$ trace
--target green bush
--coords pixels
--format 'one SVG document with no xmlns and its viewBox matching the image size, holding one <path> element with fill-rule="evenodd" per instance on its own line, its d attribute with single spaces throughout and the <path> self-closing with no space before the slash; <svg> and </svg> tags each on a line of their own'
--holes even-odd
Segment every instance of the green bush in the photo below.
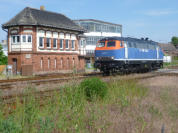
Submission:
<svg viewBox="0 0 178 133">
<path fill-rule="evenodd" d="M 81 90 L 84 92 L 87 99 L 87 100 L 91 100 L 90 101 L 94 99 L 92 98 L 98 98 L 102 99 L 106 96 L 107 92 L 107 87 L 106 83 L 101 80 L 100 79 L 95 77 L 96 78 L 91 78 L 83 80 L 80 85 Z"/>
</svg>

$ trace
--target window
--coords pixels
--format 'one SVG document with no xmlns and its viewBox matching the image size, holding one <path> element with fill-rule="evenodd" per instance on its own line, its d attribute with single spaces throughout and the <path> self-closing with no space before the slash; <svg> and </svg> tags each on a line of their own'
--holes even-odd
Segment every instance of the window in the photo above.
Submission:
<svg viewBox="0 0 178 133">
<path fill-rule="evenodd" d="M 105 46 L 105 42 L 99 42 L 97 46 L 98 47 L 104 47 Z"/>
<path fill-rule="evenodd" d="M 72 47 L 71 45 L 72 49 L 75 49 L 75 40 L 72 40 Z"/>
<path fill-rule="evenodd" d="M 133 47 L 131 42 L 126 43 L 129 44 L 126 46 L 130 48 Z"/>
<path fill-rule="evenodd" d="M 39 47 L 43 48 L 44 46 L 44 38 L 43 37 L 39 37 Z"/>
<path fill-rule="evenodd" d="M 57 39 L 53 39 L 53 48 L 57 48 Z"/>
<path fill-rule="evenodd" d="M 50 67 L 50 58 L 48 58 L 48 70 Z"/>
<path fill-rule="evenodd" d="M 66 40 L 66 49 L 69 49 L 69 40 Z"/>
<path fill-rule="evenodd" d="M 32 36 L 30 35 L 28 35 L 28 43 L 31 43 L 32 41 Z"/>
<path fill-rule="evenodd" d="M 73 67 L 75 67 L 75 59 L 73 57 Z"/>
<path fill-rule="evenodd" d="M 40 63 L 41 70 L 43 67 L 43 58 L 41 58 Z"/>
<path fill-rule="evenodd" d="M 56 70 L 57 66 L 57 58 L 55 58 L 54 63 L 54 67 Z"/>
<path fill-rule="evenodd" d="M 110 41 L 107 43 L 107 47 L 115 47 L 115 41 Z"/>
<path fill-rule="evenodd" d="M 26 36 L 24 35 L 22 36 L 23 42 L 26 42 Z"/>
<path fill-rule="evenodd" d="M 60 49 L 63 49 L 63 41 L 64 40 L 60 39 Z"/>
<path fill-rule="evenodd" d="M 17 43 L 21 42 L 20 41 L 20 36 L 17 36 Z"/>
<path fill-rule="evenodd" d="M 25 43 L 32 43 L 32 35 L 22 35 L 22 42 Z"/>
<path fill-rule="evenodd" d="M 49 38 L 47 38 L 47 40 L 46 44 L 47 48 L 50 48 L 51 46 L 51 39 Z"/>
<path fill-rule="evenodd" d="M 63 67 L 63 58 L 61 58 L 61 70 Z"/>
<path fill-rule="evenodd" d="M 13 44 L 20 43 L 20 36 L 18 35 L 13 35 L 12 38 L 12 42 Z"/>
<path fill-rule="evenodd" d="M 67 66 L 68 70 L 70 67 L 69 62 L 69 58 L 67 58 Z"/>
<path fill-rule="evenodd" d="M 83 46 L 83 40 L 80 40 L 80 46 Z"/>
<path fill-rule="evenodd" d="M 15 43 L 16 43 L 16 36 L 12 36 L 12 42 Z"/>
</svg>

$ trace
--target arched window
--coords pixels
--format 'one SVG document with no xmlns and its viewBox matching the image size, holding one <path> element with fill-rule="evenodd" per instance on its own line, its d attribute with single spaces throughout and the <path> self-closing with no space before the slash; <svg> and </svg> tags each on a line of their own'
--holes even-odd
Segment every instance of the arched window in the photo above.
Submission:
<svg viewBox="0 0 178 133">
<path fill-rule="evenodd" d="M 40 68 L 43 69 L 43 58 L 41 58 L 40 61 Z"/>
<path fill-rule="evenodd" d="M 54 67 L 56 70 L 57 66 L 57 58 L 55 58 L 54 61 Z"/>
<path fill-rule="evenodd" d="M 61 69 L 63 69 L 63 58 L 61 58 L 60 62 L 61 66 Z"/>
<path fill-rule="evenodd" d="M 48 70 L 50 67 L 50 58 L 48 58 Z"/>
<path fill-rule="evenodd" d="M 69 69 L 70 68 L 69 59 L 68 57 L 67 59 L 67 68 Z"/>
<path fill-rule="evenodd" d="M 75 58 L 73 58 L 72 63 L 74 69 L 75 66 Z"/>
</svg>

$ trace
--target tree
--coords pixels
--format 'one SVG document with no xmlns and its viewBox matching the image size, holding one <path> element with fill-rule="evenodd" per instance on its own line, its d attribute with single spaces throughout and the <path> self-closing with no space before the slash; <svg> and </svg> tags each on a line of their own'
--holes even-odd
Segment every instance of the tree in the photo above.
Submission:
<svg viewBox="0 0 178 133">
<path fill-rule="evenodd" d="M 178 37 L 173 36 L 171 40 L 171 42 L 174 46 L 178 46 Z"/>
<path fill-rule="evenodd" d="M 1 43 L 0 46 L 0 65 L 6 65 L 8 60 L 7 58 L 8 57 L 4 55 L 3 49 Z"/>
</svg>

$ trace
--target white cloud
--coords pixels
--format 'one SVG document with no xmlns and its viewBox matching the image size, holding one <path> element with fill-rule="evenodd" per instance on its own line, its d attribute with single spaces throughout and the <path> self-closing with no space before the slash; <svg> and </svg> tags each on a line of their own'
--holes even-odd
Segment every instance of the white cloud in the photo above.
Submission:
<svg viewBox="0 0 178 133">
<path fill-rule="evenodd" d="M 178 10 L 151 10 L 143 12 L 144 15 L 151 16 L 162 16 L 169 15 L 178 14 Z"/>
</svg>

